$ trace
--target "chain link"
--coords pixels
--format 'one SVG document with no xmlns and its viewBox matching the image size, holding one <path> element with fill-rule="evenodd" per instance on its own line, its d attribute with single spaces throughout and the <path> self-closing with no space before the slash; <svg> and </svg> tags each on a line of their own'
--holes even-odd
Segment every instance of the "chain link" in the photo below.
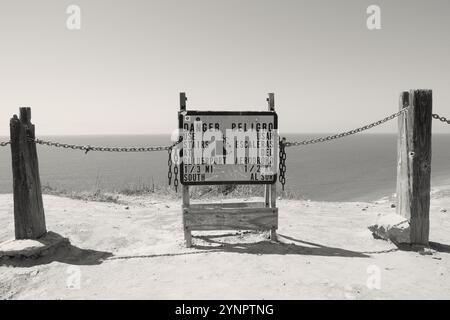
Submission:
<svg viewBox="0 0 450 320">
<path fill-rule="evenodd" d="M 0 147 L 4 147 L 10 144 L 10 141 L 6 141 L 4 142 L 0 142 Z"/>
<path fill-rule="evenodd" d="M 286 142 L 285 145 L 287 147 L 296 146 L 307 145 L 329 141 L 345 137 L 367 130 L 380 125 L 397 117 L 406 112 L 410 107 L 406 107 L 398 112 L 380 120 L 364 126 L 362 127 L 345 132 L 328 136 L 316 138 L 308 140 L 297 141 L 291 142 Z"/>
<path fill-rule="evenodd" d="M 440 116 L 437 114 L 432 114 L 432 117 L 435 119 L 445 123 L 450 124 L 450 119 L 445 118 L 447 117 Z"/>
</svg>

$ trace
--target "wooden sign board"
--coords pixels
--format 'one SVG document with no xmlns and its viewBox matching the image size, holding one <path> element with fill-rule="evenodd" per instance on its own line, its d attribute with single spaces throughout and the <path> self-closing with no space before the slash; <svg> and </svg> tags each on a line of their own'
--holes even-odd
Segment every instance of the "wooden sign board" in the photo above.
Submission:
<svg viewBox="0 0 450 320">
<path fill-rule="evenodd" d="M 186 93 L 180 93 L 180 111 L 178 115 L 180 134 L 183 139 L 180 150 L 180 154 L 176 158 L 180 168 L 180 180 L 183 185 L 183 192 L 182 217 L 185 240 L 188 247 L 192 245 L 192 231 L 215 230 L 270 230 L 270 238 L 276 241 L 276 231 L 278 227 L 278 209 L 276 205 L 276 187 L 278 163 L 278 137 L 277 132 L 278 126 L 274 103 L 274 94 L 270 93 L 268 99 L 268 111 L 257 112 L 253 111 L 235 112 L 229 111 L 198 111 L 186 110 Z M 264 184 L 265 196 L 265 202 L 203 203 L 190 203 L 190 194 L 189 189 L 191 185 L 216 185 L 218 184 Z"/>
<path fill-rule="evenodd" d="M 274 184 L 277 179 L 278 138 L 277 133 L 277 115 L 274 111 L 256 112 L 249 111 L 241 112 L 190 111 L 179 112 L 179 128 L 183 137 L 180 169 L 181 181 L 183 185 L 243 184 Z"/>
</svg>

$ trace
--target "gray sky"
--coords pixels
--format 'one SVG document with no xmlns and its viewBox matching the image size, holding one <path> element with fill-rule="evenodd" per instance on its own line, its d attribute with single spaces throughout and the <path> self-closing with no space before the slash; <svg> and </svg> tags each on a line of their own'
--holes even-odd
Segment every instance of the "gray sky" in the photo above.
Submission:
<svg viewBox="0 0 450 320">
<path fill-rule="evenodd" d="M 405 0 L 388 1 L 372 0 L 320 1 L 252 0 L 126 1 L 72 0 L 36 1 L 0 0 L 0 135 L 9 135 L 9 118 L 22 106 L 31 106 L 38 135 L 53 134 L 136 134 L 169 133 L 177 126 L 178 93 L 186 90 L 189 108 L 203 110 L 266 110 L 266 92 L 275 92 L 280 132 L 336 132 L 368 123 L 397 111 L 399 91 L 412 88 L 429 88 L 434 90 L 434 111 L 450 117 L 450 0 L 421 1 Z M 69 31 L 66 27 L 66 7 L 71 4 L 80 5 L 82 12 L 81 31 Z M 382 30 L 369 31 L 366 26 L 366 9 L 371 3 L 381 6 Z M 372 132 L 396 132 L 395 122 Z M 434 132 L 450 132 L 449 127 L 434 122 Z"/>
</svg>

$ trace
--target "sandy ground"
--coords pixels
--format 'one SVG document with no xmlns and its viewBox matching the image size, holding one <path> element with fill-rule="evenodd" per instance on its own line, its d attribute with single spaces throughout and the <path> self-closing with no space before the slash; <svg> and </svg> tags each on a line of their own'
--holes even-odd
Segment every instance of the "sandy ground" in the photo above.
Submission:
<svg viewBox="0 0 450 320">
<path fill-rule="evenodd" d="M 121 199 L 127 204 L 88 202 L 52 196 L 44 196 L 48 230 L 70 239 L 71 246 L 60 249 L 55 255 L 34 260 L 0 260 L 0 299 L 266 299 L 433 299 L 450 299 L 450 186 L 434 190 L 431 211 L 431 239 L 434 249 L 431 255 L 423 255 L 413 251 L 400 251 L 391 243 L 373 238 L 367 226 L 376 221 L 377 215 L 395 211 L 387 199 L 371 203 L 337 203 L 285 200 L 278 201 L 280 215 L 279 222 L 279 242 L 269 242 L 267 233 L 231 231 L 227 232 L 194 232 L 193 248 L 188 249 L 184 245 L 181 223 L 180 201 L 169 201 L 148 197 L 129 197 Z M 0 195 L 0 242 L 11 239 L 13 235 L 13 206 L 12 195 Z"/>
</svg>

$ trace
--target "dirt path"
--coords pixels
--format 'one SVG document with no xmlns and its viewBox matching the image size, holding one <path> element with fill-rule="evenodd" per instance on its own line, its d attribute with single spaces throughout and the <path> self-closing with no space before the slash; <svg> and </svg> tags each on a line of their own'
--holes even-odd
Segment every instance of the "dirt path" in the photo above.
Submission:
<svg viewBox="0 0 450 320">
<path fill-rule="evenodd" d="M 193 248 L 185 249 L 181 227 L 181 210 L 179 201 L 163 201 L 148 197 L 125 198 L 127 205 L 83 201 L 51 196 L 44 196 L 48 230 L 70 239 L 71 246 L 60 250 L 52 257 L 24 261 L 0 260 L 0 298 L 27 299 L 186 299 L 335 299 L 450 298 L 450 213 L 440 212 L 441 208 L 450 209 L 450 192 L 441 189 L 433 195 L 431 214 L 431 241 L 441 244 L 432 255 L 422 255 L 416 252 L 398 251 L 393 244 L 373 238 L 367 226 L 376 220 L 378 214 L 394 211 L 389 202 L 367 203 L 326 203 L 286 200 L 280 200 L 279 243 L 268 241 L 268 234 L 253 232 L 212 232 L 194 233 Z M 0 242 L 13 237 L 12 195 L 0 195 Z"/>
</svg>

